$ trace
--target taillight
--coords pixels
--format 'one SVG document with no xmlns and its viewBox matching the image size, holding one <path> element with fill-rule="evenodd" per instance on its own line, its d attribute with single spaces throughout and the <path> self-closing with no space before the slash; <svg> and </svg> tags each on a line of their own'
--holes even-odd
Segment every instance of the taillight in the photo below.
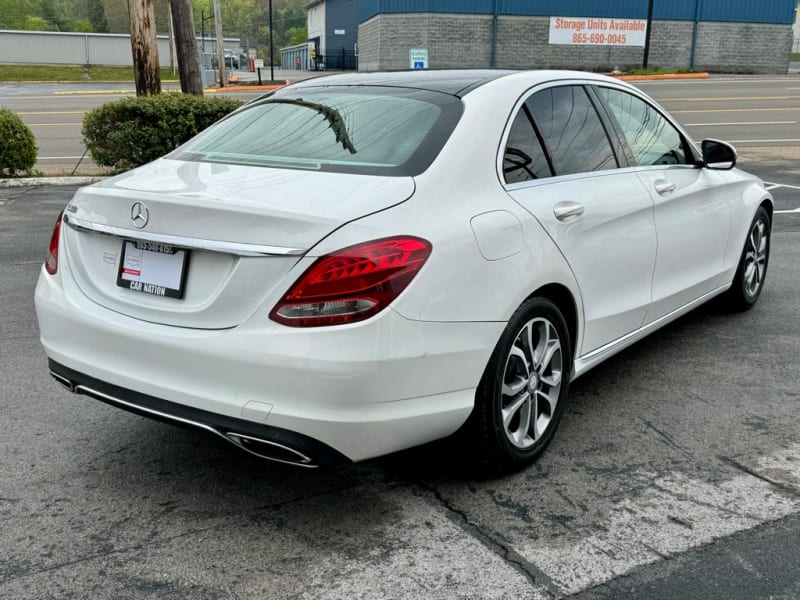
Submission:
<svg viewBox="0 0 800 600">
<path fill-rule="evenodd" d="M 49 252 L 44 265 L 47 272 L 51 275 L 57 274 L 60 232 L 63 214 L 63 209 L 59 214 L 51 236 L 49 247 Z"/>
<path fill-rule="evenodd" d="M 432 247 L 428 241 L 415 237 L 403 236 L 376 240 L 350 247 L 320 258 L 309 268 L 289 290 L 270 313 L 270 318 L 285 325 L 297 327 L 324 326 L 361 321 L 383 310 L 406 288 L 430 255 Z"/>
</svg>

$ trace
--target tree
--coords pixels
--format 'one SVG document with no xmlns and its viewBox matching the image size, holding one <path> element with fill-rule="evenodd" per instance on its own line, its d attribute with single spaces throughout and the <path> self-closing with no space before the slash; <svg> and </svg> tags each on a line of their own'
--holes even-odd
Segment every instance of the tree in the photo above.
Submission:
<svg viewBox="0 0 800 600">
<path fill-rule="evenodd" d="M 139 96 L 160 94 L 161 90 L 160 75 L 160 67 L 158 53 L 155 14 L 152 0 L 130 0 L 131 42 L 136 92 Z"/>
<path fill-rule="evenodd" d="M 181 88 L 183 92 L 200 96 L 204 94 L 199 64 L 199 60 L 194 25 L 192 6 L 190 0 L 170 0 L 172 15 Z"/>
<path fill-rule="evenodd" d="M 88 18 L 95 32 L 106 33 L 110 31 L 108 22 L 106 17 L 105 10 L 102 0 L 89 0 L 87 8 Z"/>
<path fill-rule="evenodd" d="M 73 22 L 72 30 L 76 32 L 90 33 L 93 32 L 93 26 L 91 22 L 85 19 L 78 19 Z"/>
</svg>

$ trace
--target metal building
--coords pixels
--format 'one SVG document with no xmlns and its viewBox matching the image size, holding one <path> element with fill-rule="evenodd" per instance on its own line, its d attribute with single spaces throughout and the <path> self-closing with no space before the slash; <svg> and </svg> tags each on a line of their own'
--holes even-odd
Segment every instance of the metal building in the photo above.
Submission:
<svg viewBox="0 0 800 600">
<path fill-rule="evenodd" d="M 359 0 L 313 0 L 306 5 L 307 13 L 307 19 L 308 41 L 314 44 L 314 49 L 311 68 L 320 68 L 342 70 L 352 70 L 357 68 L 357 53 L 358 19 Z"/>
<path fill-rule="evenodd" d="M 643 61 L 649 0 L 439 0 L 358 0 L 359 70 L 410 69 L 410 50 L 425 51 L 426 67 L 465 67 L 574 68 L 600 70 L 641 66 Z M 788 65 L 797 0 L 652 0 L 652 26 L 650 30 L 648 66 L 747 73 L 786 73 Z M 328 0 L 327 19 L 331 18 L 333 0 Z"/>
</svg>

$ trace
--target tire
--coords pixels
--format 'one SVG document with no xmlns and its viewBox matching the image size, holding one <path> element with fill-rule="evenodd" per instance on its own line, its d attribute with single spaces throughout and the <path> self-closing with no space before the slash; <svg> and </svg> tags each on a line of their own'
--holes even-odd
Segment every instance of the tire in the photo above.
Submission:
<svg viewBox="0 0 800 600">
<path fill-rule="evenodd" d="M 749 228 L 736 273 L 730 288 L 723 297 L 725 305 L 728 309 L 737 312 L 748 310 L 754 306 L 763 290 L 764 282 L 767 272 L 771 241 L 771 224 L 769 215 L 763 207 L 759 207 Z"/>
<path fill-rule="evenodd" d="M 471 416 L 471 433 L 478 460 L 485 465 L 490 473 L 497 475 L 513 471 L 532 463 L 542 454 L 552 438 L 560 420 L 568 394 L 569 381 L 572 370 L 572 347 L 566 322 L 558 307 L 547 299 L 534 297 L 522 304 L 509 321 L 491 357 L 477 390 L 475 408 Z"/>
</svg>

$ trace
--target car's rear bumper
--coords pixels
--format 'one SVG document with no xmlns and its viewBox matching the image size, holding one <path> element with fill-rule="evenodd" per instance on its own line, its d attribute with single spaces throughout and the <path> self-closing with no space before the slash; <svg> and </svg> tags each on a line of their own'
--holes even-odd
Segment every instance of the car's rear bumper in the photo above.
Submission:
<svg viewBox="0 0 800 600">
<path fill-rule="evenodd" d="M 73 393 L 85 395 L 130 412 L 175 425 L 199 429 L 212 433 L 246 451 L 262 458 L 305 467 L 330 466 L 351 463 L 349 459 L 334 449 L 308 436 L 255 422 L 226 416 L 157 398 L 104 382 L 49 360 L 49 368 L 52 376 Z"/>
<path fill-rule="evenodd" d="M 55 374 L 69 381 L 73 389 L 133 411 L 173 421 L 188 420 L 222 435 L 239 430 L 242 434 L 295 448 L 314 463 L 363 460 L 447 436 L 460 427 L 472 411 L 475 390 L 504 323 L 446 323 L 411 321 L 388 309 L 363 323 L 317 329 L 314 333 L 271 323 L 266 307 L 236 328 L 221 330 L 199 330 L 148 323 L 99 306 L 81 293 L 66 268 L 53 277 L 43 272 L 36 290 L 36 308 L 42 341 Z M 302 444 L 286 434 L 301 436 Z"/>
</svg>

